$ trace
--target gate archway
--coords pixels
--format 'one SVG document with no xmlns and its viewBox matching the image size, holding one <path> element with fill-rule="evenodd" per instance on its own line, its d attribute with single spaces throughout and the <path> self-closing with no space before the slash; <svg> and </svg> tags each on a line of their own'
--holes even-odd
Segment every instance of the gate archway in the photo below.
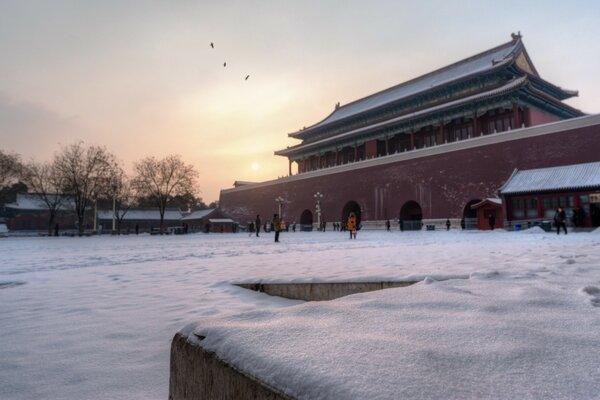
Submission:
<svg viewBox="0 0 600 400">
<path fill-rule="evenodd" d="M 361 208 L 359 204 L 357 202 L 353 201 L 348 201 L 344 206 L 342 212 L 342 223 L 344 223 L 345 224 L 347 220 L 350 213 L 352 212 L 355 214 L 356 218 L 356 222 L 357 226 L 360 226 L 361 220 Z"/>
<path fill-rule="evenodd" d="M 403 230 L 420 230 L 422 227 L 422 209 L 420 205 L 415 201 L 406 201 L 402 207 L 400 211 L 399 219 L 400 229 Z"/>
<path fill-rule="evenodd" d="M 305 209 L 302 213 L 300 219 L 300 230 L 303 231 L 312 231 L 313 227 L 313 216 L 311 211 L 307 209 Z"/>
<path fill-rule="evenodd" d="M 478 203 L 482 201 L 481 199 L 472 199 L 467 203 L 463 209 L 463 216 L 461 222 L 461 229 L 478 229 L 477 218 L 477 211 L 472 209 L 471 206 Z"/>
</svg>

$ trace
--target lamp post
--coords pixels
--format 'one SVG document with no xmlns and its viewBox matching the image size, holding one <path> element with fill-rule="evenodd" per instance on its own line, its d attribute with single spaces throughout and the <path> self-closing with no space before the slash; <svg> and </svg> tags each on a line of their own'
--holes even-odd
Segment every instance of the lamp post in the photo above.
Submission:
<svg viewBox="0 0 600 400">
<path fill-rule="evenodd" d="M 285 200 L 280 196 L 278 196 L 275 200 L 278 204 L 278 214 L 281 221 L 282 219 L 281 211 L 282 205 L 282 204 Z"/>
<path fill-rule="evenodd" d="M 116 192 L 118 185 L 119 184 L 115 181 L 111 181 L 111 187 L 113 190 L 113 206 L 112 227 L 112 234 L 115 235 L 116 233 Z"/>
<path fill-rule="evenodd" d="M 98 191 L 96 187 L 93 191 L 94 203 L 94 210 L 93 227 L 94 233 L 97 233 L 97 203 Z"/>
<path fill-rule="evenodd" d="M 320 201 L 323 197 L 323 193 L 322 195 L 320 192 L 318 192 L 314 194 L 314 197 L 316 201 L 316 207 L 315 209 L 317 213 L 317 220 L 318 228 L 320 231 L 321 227 L 321 212 Z"/>
</svg>

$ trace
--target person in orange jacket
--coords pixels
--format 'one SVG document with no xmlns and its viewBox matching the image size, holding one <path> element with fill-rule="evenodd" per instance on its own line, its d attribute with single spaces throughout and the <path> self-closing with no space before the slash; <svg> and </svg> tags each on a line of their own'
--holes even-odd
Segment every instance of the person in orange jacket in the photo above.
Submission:
<svg viewBox="0 0 600 400">
<path fill-rule="evenodd" d="M 354 238 L 355 240 L 356 238 L 356 232 L 357 226 L 355 213 L 351 212 L 348 217 L 347 224 L 347 229 L 349 230 L 350 234 L 350 239 Z"/>
</svg>

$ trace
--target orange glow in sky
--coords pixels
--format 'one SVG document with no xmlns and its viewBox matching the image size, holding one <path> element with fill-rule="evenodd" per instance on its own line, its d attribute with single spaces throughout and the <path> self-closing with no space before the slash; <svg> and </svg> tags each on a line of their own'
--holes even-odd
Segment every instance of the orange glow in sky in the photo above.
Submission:
<svg viewBox="0 0 600 400">
<path fill-rule="evenodd" d="M 160 157 L 176 152 L 200 172 L 200 195 L 207 203 L 218 199 L 220 189 L 231 187 L 234 180 L 261 181 L 288 175 L 288 159 L 272 155 L 274 151 L 299 143 L 286 135 L 320 121 L 332 112 L 337 101 L 342 105 L 509 41 L 511 32 L 521 31 L 527 49 L 542 78 L 565 88 L 579 90 L 580 96 L 567 102 L 589 114 L 600 111 L 600 56 L 596 40 L 600 35 L 600 3 L 591 1 L 567 2 L 542 1 L 464 2 L 431 1 L 418 3 L 403 1 L 324 1 L 284 2 L 272 0 L 207 2 L 203 1 L 156 2 L 135 0 L 91 2 L 56 1 L 36 2 L 9 0 L 0 3 L 0 148 L 19 153 L 26 159 L 49 160 L 60 145 L 82 140 L 88 144 L 103 145 L 116 154 L 130 172 L 133 161 L 149 155 Z"/>
</svg>

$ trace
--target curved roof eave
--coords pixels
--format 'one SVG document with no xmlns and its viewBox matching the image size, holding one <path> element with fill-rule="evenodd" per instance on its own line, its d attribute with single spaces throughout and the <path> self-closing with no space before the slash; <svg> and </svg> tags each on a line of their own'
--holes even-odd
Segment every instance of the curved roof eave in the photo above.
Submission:
<svg viewBox="0 0 600 400">
<path fill-rule="evenodd" d="M 380 91 L 359 99 L 335 109 L 335 110 L 322 120 L 304 129 L 288 134 L 288 136 L 300 139 L 302 135 L 314 130 L 315 128 L 325 126 L 331 123 L 343 121 L 361 114 L 361 113 L 374 110 L 401 101 L 405 101 L 414 97 L 423 95 L 447 85 L 454 84 L 480 74 L 494 72 L 511 64 L 522 51 L 526 53 L 524 46 L 520 38 L 515 39 L 496 47 L 420 76 L 387 89 Z M 333 115 L 348 108 L 365 102 L 376 97 L 382 97 L 389 93 L 403 89 L 410 85 L 414 85 L 420 83 L 427 83 L 427 80 L 455 68 L 455 69 L 488 55 L 499 52 L 505 48 L 510 50 L 500 61 L 496 62 L 493 56 L 490 65 L 492 66 L 479 70 L 458 76 L 454 79 L 451 78 L 437 85 L 433 85 L 419 91 L 403 96 L 398 97 L 374 106 L 366 108 L 334 120 L 327 122 Z M 535 67 L 531 64 L 535 72 Z"/>
<path fill-rule="evenodd" d="M 474 101 L 507 93 L 528 85 L 528 75 L 516 79 L 501 87 L 490 90 L 486 92 L 480 93 L 433 107 L 407 114 L 369 126 L 356 129 L 345 133 L 306 144 L 302 144 L 281 150 L 275 152 L 275 155 L 286 156 L 290 155 L 299 150 L 309 149 L 313 147 L 335 141 L 344 138 L 351 137 L 358 134 L 364 133 L 399 122 L 413 118 L 423 116 Z"/>
</svg>

